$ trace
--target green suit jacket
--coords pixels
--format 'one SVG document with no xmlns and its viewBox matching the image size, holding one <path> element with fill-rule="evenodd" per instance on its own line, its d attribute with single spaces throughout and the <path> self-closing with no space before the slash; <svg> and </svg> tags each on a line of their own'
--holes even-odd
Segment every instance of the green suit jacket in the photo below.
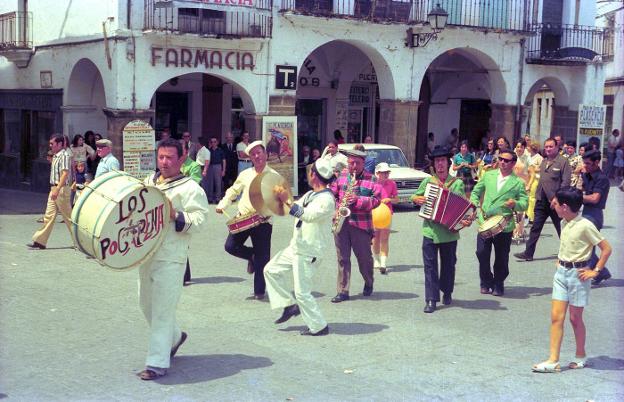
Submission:
<svg viewBox="0 0 624 402">
<path fill-rule="evenodd" d="M 498 215 L 512 215 L 512 210 L 504 205 L 507 200 L 512 199 L 516 201 L 513 211 L 520 212 L 527 210 L 528 205 L 528 196 L 525 190 L 525 183 L 512 172 L 500 191 L 497 190 L 497 180 L 499 173 L 499 169 L 495 169 L 486 172 L 474 187 L 471 194 L 470 200 L 478 209 L 478 224 L 483 223 L 485 219 Z M 515 227 L 515 220 L 511 219 L 503 232 L 511 232 Z M 483 196 L 483 202 L 480 201 Z"/>
</svg>

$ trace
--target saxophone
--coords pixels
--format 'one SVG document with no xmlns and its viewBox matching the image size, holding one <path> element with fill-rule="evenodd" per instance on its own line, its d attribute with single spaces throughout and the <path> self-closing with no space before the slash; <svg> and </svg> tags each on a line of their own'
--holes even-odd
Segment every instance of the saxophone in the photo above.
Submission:
<svg viewBox="0 0 624 402">
<path fill-rule="evenodd" d="M 353 189 L 356 181 L 355 178 L 355 173 L 347 175 L 347 186 L 344 193 L 343 197 L 336 212 L 334 220 L 334 224 L 331 231 L 335 234 L 338 234 L 341 230 L 345 221 L 351 214 L 351 210 L 348 208 L 347 199 L 349 195 L 353 194 Z"/>
</svg>

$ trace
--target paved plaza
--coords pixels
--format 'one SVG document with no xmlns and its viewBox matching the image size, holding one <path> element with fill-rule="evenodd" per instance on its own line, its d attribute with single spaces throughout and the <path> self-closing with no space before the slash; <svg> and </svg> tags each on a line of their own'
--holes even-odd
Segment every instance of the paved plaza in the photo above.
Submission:
<svg viewBox="0 0 624 402">
<path fill-rule="evenodd" d="M 331 330 L 329 337 L 302 337 L 303 321 L 299 316 L 281 325 L 272 324 L 281 312 L 270 310 L 269 303 L 245 300 L 252 293 L 252 277 L 245 272 L 246 264 L 223 251 L 226 234 L 225 218 L 212 213 L 209 232 L 193 239 L 190 254 L 195 284 L 185 288 L 178 309 L 178 321 L 190 337 L 177 354 L 167 376 L 155 382 L 143 382 L 134 375 L 144 367 L 148 330 L 137 301 L 137 270 L 114 273 L 72 249 L 66 226 L 57 223 L 46 251 L 30 251 L 25 246 L 38 226 L 36 219 L 43 213 L 46 195 L 0 190 L 0 399 L 32 401 L 120 400 L 279 401 L 390 401 L 435 400 L 624 401 L 624 193 L 612 187 L 603 232 L 615 249 L 608 266 L 614 277 L 592 292 L 585 318 L 588 329 L 589 369 L 565 370 L 558 374 L 532 374 L 530 365 L 548 358 L 550 297 L 558 240 L 552 224 L 546 225 L 533 262 L 518 262 L 512 259 L 504 298 L 479 294 L 475 225 L 463 231 L 459 246 L 454 304 L 424 315 L 424 280 L 421 250 L 421 220 L 413 209 L 396 212 L 391 237 L 390 274 L 375 276 L 375 292 L 371 298 L 360 297 L 363 283 L 354 260 L 350 301 L 334 305 L 336 273 L 335 249 L 329 249 L 316 277 L 315 293 Z M 292 229 L 290 218 L 277 218 L 273 230 L 272 255 L 288 243 Z M 563 368 L 574 355 L 572 328 L 567 322 L 561 361 Z M 512 253 L 523 249 L 512 246 Z"/>
</svg>

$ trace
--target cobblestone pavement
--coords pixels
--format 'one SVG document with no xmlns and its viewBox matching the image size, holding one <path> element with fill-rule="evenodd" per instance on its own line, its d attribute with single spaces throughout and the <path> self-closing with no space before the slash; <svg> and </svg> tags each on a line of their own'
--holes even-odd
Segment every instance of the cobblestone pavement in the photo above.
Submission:
<svg viewBox="0 0 624 402">
<path fill-rule="evenodd" d="M 374 296 L 361 298 L 362 279 L 354 266 L 351 301 L 337 305 L 329 302 L 335 293 L 335 250 L 329 249 L 316 276 L 315 294 L 332 331 L 328 337 L 300 337 L 299 332 L 305 326 L 299 316 L 280 326 L 272 323 L 281 312 L 271 310 L 268 303 L 244 300 L 252 292 L 252 279 L 245 271 L 245 264 L 222 251 L 226 233 L 223 216 L 211 215 L 210 231 L 202 238 L 194 238 L 190 255 L 195 283 L 184 289 L 177 318 L 189 337 L 174 360 L 168 375 L 157 382 L 142 382 L 134 375 L 143 368 L 147 342 L 147 327 L 137 305 L 137 270 L 114 273 L 70 248 L 70 238 L 63 224 L 55 226 L 47 251 L 28 251 L 25 246 L 38 225 L 35 221 L 43 212 L 46 195 L 0 190 L 0 397 L 16 400 L 147 400 L 274 401 L 551 400 L 586 401 L 624 400 L 624 266 L 624 193 L 612 188 L 604 233 L 615 249 L 609 264 L 613 278 L 591 292 L 591 303 L 586 312 L 590 367 L 583 370 L 565 370 L 559 374 L 533 374 L 530 366 L 547 358 L 551 285 L 558 240 L 552 225 L 547 223 L 533 263 L 511 261 L 505 298 L 479 294 L 475 227 L 464 230 L 458 248 L 457 278 L 453 304 L 432 314 L 423 314 L 424 284 L 421 250 L 420 219 L 415 211 L 398 211 L 393 222 L 389 276 L 376 275 Z M 291 235 L 291 220 L 275 219 L 272 253 L 285 246 Z M 575 352 L 571 328 L 567 322 L 561 360 L 564 367 Z M 512 253 L 522 249 L 512 246 Z"/>
</svg>

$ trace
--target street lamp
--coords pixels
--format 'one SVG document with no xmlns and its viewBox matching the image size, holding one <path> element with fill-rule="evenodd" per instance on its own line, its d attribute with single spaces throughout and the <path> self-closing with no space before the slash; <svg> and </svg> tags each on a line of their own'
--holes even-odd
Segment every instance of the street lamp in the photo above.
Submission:
<svg viewBox="0 0 624 402">
<path fill-rule="evenodd" d="M 441 32 L 445 28 L 449 14 L 438 4 L 427 14 L 427 19 L 432 29 L 432 32 L 418 33 L 414 33 L 412 28 L 407 29 L 407 35 L 406 46 L 411 48 L 418 47 L 425 47 L 431 39 L 437 40 L 437 34 Z"/>
</svg>

